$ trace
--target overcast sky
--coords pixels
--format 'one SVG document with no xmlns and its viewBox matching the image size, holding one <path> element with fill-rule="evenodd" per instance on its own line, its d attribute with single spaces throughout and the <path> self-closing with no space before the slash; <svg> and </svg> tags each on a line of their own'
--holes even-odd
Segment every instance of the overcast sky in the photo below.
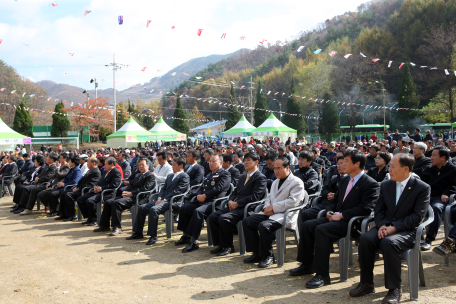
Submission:
<svg viewBox="0 0 456 304">
<path fill-rule="evenodd" d="M 357 5 L 367 1 L 355 0 L 298 1 L 282 0 L 221 1 L 217 0 L 179 1 L 133 0 L 49 0 L 1 0 L 0 21 L 0 58 L 17 69 L 18 73 L 35 81 L 48 80 L 93 89 L 89 82 L 90 77 L 96 77 L 102 90 L 113 86 L 112 71 L 103 66 L 111 62 L 116 53 L 116 61 L 129 66 L 116 73 L 116 89 L 122 90 L 134 84 L 146 82 L 193 58 L 216 54 L 227 54 L 242 48 L 255 48 L 261 40 L 265 39 L 272 43 L 293 39 L 300 31 L 313 29 L 319 22 L 348 11 L 356 11 Z M 123 15 L 124 25 L 118 25 L 118 15 Z M 197 29 L 203 29 L 202 36 L 197 36 Z M 93 11 L 84 18 L 84 10 Z M 226 39 L 221 39 L 222 33 L 226 33 Z M 147 20 L 152 21 L 146 29 Z M 245 36 L 246 40 L 240 40 L 240 36 Z M 51 1 L 59 6 L 52 6 Z"/>
</svg>

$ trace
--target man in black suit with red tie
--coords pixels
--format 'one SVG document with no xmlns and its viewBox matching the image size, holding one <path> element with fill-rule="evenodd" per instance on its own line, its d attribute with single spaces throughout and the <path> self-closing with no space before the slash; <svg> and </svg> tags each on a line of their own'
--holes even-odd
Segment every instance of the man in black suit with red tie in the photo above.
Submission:
<svg viewBox="0 0 456 304">
<path fill-rule="evenodd" d="M 233 237 L 233 232 L 236 228 L 237 223 L 244 218 L 244 208 L 246 204 L 260 200 L 266 191 L 267 185 L 267 177 L 258 171 L 259 156 L 255 153 L 246 153 L 244 160 L 244 165 L 246 172 L 240 177 L 236 188 L 230 196 L 227 207 L 211 214 L 208 218 L 208 222 L 212 233 L 212 240 L 214 245 L 218 247 L 210 252 L 219 256 L 223 256 L 234 252 Z"/>
<path fill-rule="evenodd" d="M 106 172 L 104 176 L 98 181 L 97 185 L 86 194 L 82 196 L 77 199 L 78 206 L 81 211 L 82 215 L 86 218 L 89 223 L 88 226 L 92 226 L 96 225 L 97 216 L 96 213 L 96 204 L 101 202 L 101 193 L 105 190 L 116 189 L 120 186 L 121 182 L 121 176 L 120 172 L 116 167 L 116 161 L 114 157 L 109 157 L 105 162 L 105 168 Z M 104 195 L 104 200 L 108 200 L 114 198 L 116 194 L 116 191 L 113 191 Z"/>
<path fill-rule="evenodd" d="M 380 195 L 375 207 L 375 227 L 360 237 L 359 244 L 359 260 L 361 271 L 360 283 L 356 288 L 350 291 L 350 296 L 358 297 L 375 292 L 373 278 L 373 273 L 376 251 L 381 248 L 384 259 L 385 286 L 389 291 L 381 303 L 398 303 L 402 295 L 401 286 L 401 253 L 414 247 L 415 240 L 417 227 L 421 224 L 425 217 L 430 201 L 431 187 L 411 174 L 415 160 L 413 156 L 407 153 L 402 153 L 394 156 L 389 165 L 390 180 L 381 183 L 380 190 Z"/>
<path fill-rule="evenodd" d="M 366 157 L 363 152 L 356 150 L 349 150 L 344 153 L 346 176 L 342 179 L 338 190 L 334 195 L 333 204 L 328 206 L 326 216 L 304 222 L 301 226 L 300 231 L 301 238 L 299 243 L 297 260 L 302 263 L 300 267 L 290 270 L 290 274 L 295 275 L 315 274 L 314 278 L 306 283 L 306 287 L 311 288 L 318 288 L 330 283 L 329 270 L 329 258 L 334 242 L 346 236 L 349 222 L 354 216 L 367 216 L 371 214 L 379 195 L 379 184 L 372 178 L 364 174 L 364 170 L 366 162 Z"/>
</svg>

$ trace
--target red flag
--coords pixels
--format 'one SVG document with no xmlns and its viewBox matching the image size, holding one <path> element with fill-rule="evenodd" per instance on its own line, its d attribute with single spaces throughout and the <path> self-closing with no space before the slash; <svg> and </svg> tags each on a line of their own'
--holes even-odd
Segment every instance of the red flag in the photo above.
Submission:
<svg viewBox="0 0 456 304">
<path fill-rule="evenodd" d="M 58 6 L 58 4 L 51 3 L 52 6 L 54 7 Z"/>
<path fill-rule="evenodd" d="M 148 27 L 151 22 L 151 20 L 147 20 L 147 24 L 146 27 Z"/>
<path fill-rule="evenodd" d="M 170 27 L 173 29 L 175 29 L 175 26 Z"/>
<path fill-rule="evenodd" d="M 405 63 L 401 63 L 399 67 L 400 70 L 401 68 L 404 64 Z"/>
<path fill-rule="evenodd" d="M 372 59 L 372 60 L 374 63 L 380 60 L 381 59 L 375 58 L 377 59 Z"/>
<path fill-rule="evenodd" d="M 144 72 L 147 67 L 145 67 L 140 70 Z"/>
<path fill-rule="evenodd" d="M 197 35 L 200 36 L 201 36 L 203 29 L 198 29 Z"/>
</svg>

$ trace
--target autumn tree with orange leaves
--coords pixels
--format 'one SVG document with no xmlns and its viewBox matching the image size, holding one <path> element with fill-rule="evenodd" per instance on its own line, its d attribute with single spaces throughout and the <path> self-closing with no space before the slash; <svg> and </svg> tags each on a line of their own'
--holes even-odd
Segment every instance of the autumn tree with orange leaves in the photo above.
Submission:
<svg viewBox="0 0 456 304">
<path fill-rule="evenodd" d="M 65 109 L 65 111 L 72 115 L 71 118 L 71 129 L 76 130 L 80 133 L 81 143 L 82 141 L 84 129 L 88 128 L 89 134 L 91 138 L 96 138 L 97 142 L 100 133 L 100 129 L 103 128 L 113 131 L 113 115 L 108 107 L 109 105 L 108 98 L 103 98 L 101 97 L 97 99 L 89 99 L 82 104 L 80 103 Z"/>
</svg>

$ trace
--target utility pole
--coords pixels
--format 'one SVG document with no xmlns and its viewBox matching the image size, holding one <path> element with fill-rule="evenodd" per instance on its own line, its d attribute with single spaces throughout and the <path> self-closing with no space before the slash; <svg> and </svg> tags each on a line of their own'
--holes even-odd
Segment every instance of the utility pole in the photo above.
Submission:
<svg viewBox="0 0 456 304">
<path fill-rule="evenodd" d="M 385 112 L 386 108 L 385 110 L 385 89 L 382 89 L 383 95 L 383 108 L 384 112 L 383 110 L 384 114 L 383 112 L 384 116 L 384 133 L 386 130 L 386 125 Z"/>
<path fill-rule="evenodd" d="M 90 83 L 94 83 L 95 87 L 95 96 L 96 98 L 94 99 L 97 99 L 97 91 L 98 83 L 96 82 L 96 78 L 92 78 L 90 81 Z"/>
<path fill-rule="evenodd" d="M 253 83 L 252 77 L 252 75 L 249 83 L 250 85 L 250 98 L 249 103 L 250 111 L 251 123 L 253 126 L 254 122 L 253 107 L 253 100 L 252 89 L 254 89 L 253 85 L 257 83 Z"/>
<path fill-rule="evenodd" d="M 109 68 L 111 67 L 113 71 L 113 88 L 114 106 L 114 132 L 116 132 L 116 111 L 117 113 L 116 104 L 116 100 L 115 77 L 115 73 L 117 69 L 121 70 L 120 69 L 125 66 L 123 64 L 115 63 L 115 53 L 113 56 L 113 63 L 112 63 L 105 65 L 105 66 Z"/>
</svg>

